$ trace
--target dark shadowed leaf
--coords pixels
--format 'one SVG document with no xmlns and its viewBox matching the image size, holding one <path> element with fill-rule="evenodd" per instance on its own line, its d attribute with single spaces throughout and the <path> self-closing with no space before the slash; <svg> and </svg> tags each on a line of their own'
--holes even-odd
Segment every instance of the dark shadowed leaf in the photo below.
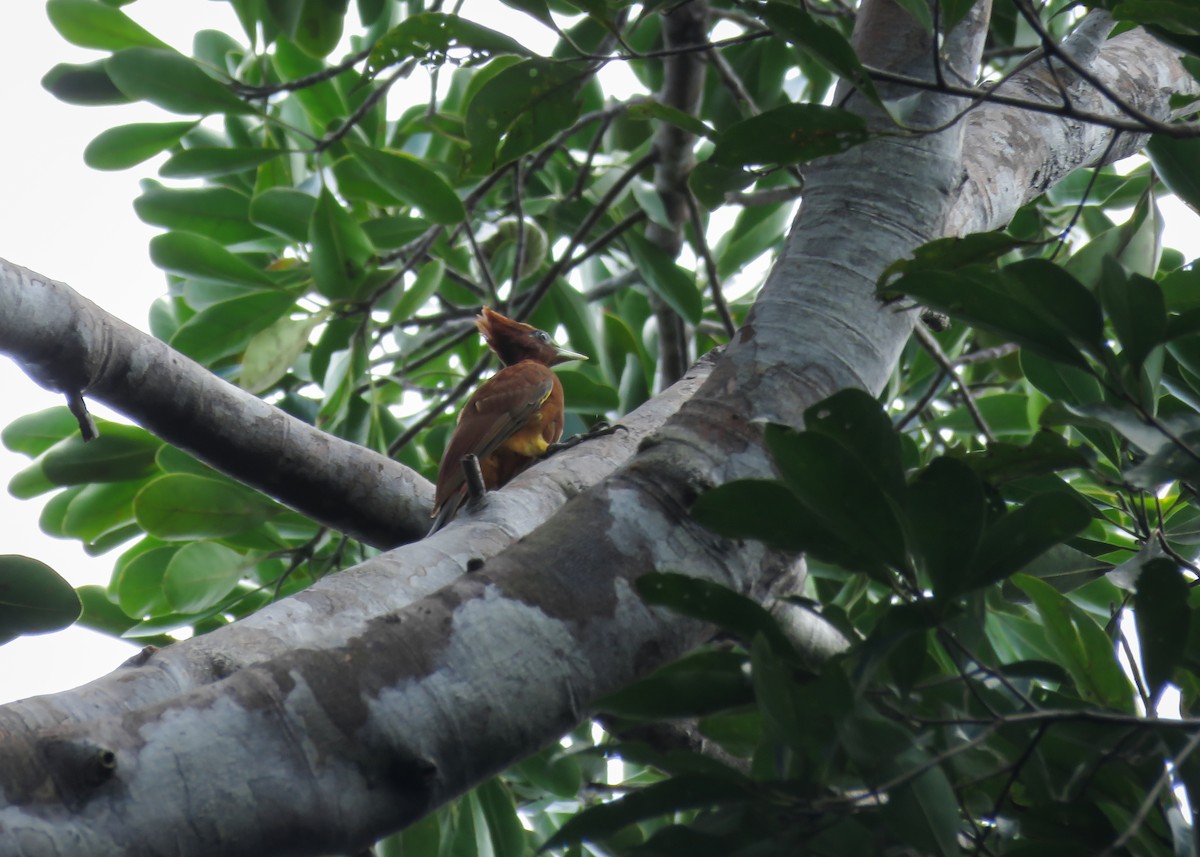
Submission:
<svg viewBox="0 0 1200 857">
<path fill-rule="evenodd" d="M 1137 580 L 1134 604 L 1139 642 L 1147 683 L 1152 694 L 1157 694 L 1164 684 L 1172 680 L 1174 669 L 1185 657 L 1189 632 L 1190 614 L 1188 603 L 1189 585 L 1178 566 L 1169 559 L 1161 558 L 1148 561 Z"/>
<path fill-rule="evenodd" d="M 823 434 L 837 441 L 868 470 L 888 496 L 899 502 L 904 495 L 904 480 L 899 437 L 879 402 L 867 393 L 858 389 L 850 388 L 838 392 L 806 410 L 804 424 L 807 431 Z"/>
<path fill-rule="evenodd" d="M 1092 515 L 1090 508 L 1076 499 L 1076 495 L 1064 493 L 1051 493 L 1033 497 L 1023 504 L 1015 507 L 989 526 L 979 546 L 978 559 L 964 582 L 967 588 L 979 587 L 1002 579 L 1022 569 L 1052 547 L 1079 533 L 1089 525 Z"/>
<path fill-rule="evenodd" d="M 1031 306 L 1015 297 L 1012 289 L 994 273 L 977 269 L 965 269 L 953 273 L 930 271 L 903 275 L 883 290 L 885 296 L 904 294 L 929 307 L 943 311 L 978 328 L 996 333 L 1034 350 L 1053 360 L 1086 369 L 1088 363 L 1061 327 L 1036 312 L 1031 312 Z"/>
<path fill-rule="evenodd" d="M 51 568 L 37 560 L 22 555 L 0 555 L 0 643 L 7 642 L 22 634 L 38 634 L 59 630 L 72 624 L 80 614 L 81 604 L 71 585 Z"/>
<path fill-rule="evenodd" d="M 1139 367 L 1153 349 L 1166 340 L 1167 318 L 1161 287 L 1154 280 L 1134 274 L 1128 276 L 1118 263 L 1110 258 L 1105 258 L 1099 285 L 1099 293 L 1105 310 L 1112 323 L 1122 347 L 1122 354 L 1133 366 Z"/>
<path fill-rule="evenodd" d="M 819 157 L 836 154 L 866 141 L 871 136 L 862 117 L 839 108 L 813 104 L 789 104 L 736 123 L 721 135 L 711 157 L 713 164 L 729 167 L 803 163 Z"/>
<path fill-rule="evenodd" d="M 595 702 L 596 710 L 627 719 L 657 720 L 699 716 L 752 703 L 753 695 L 744 655 L 727 651 L 712 650 L 696 653 L 660 669 L 653 674 Z"/>
<path fill-rule="evenodd" d="M 85 64 L 73 64 L 61 63 L 56 65 L 42 78 L 41 85 L 54 96 L 65 103 L 79 105 L 103 105 L 128 103 L 132 100 L 117 88 L 108 74 L 103 59 Z"/>
<path fill-rule="evenodd" d="M 961 593 L 969 587 L 968 571 L 975 561 L 986 521 L 987 509 L 982 482 L 965 463 L 944 457 L 936 459 L 916 476 L 909 488 L 905 508 L 908 521 L 916 542 L 914 549 L 933 586 L 935 595 L 944 599 Z"/>
<path fill-rule="evenodd" d="M 596 841 L 616 833 L 627 826 L 641 821 L 684 810 L 702 808 L 719 804 L 747 802 L 755 797 L 749 784 L 733 776 L 725 777 L 696 774 L 686 774 L 636 790 L 617 800 L 590 807 L 569 819 L 542 847 L 540 851 L 585 841 Z"/>
<path fill-rule="evenodd" d="M 884 565 L 898 570 L 906 567 L 907 555 L 902 529 L 884 483 L 888 481 L 887 474 L 877 476 L 863 465 L 862 461 L 829 436 L 815 432 L 796 432 L 771 424 L 766 431 L 766 440 L 775 462 L 788 487 L 823 525 L 845 545 L 852 546 L 876 564 L 875 573 L 880 573 Z"/>
<path fill-rule="evenodd" d="M 664 606 L 684 615 L 718 625 L 748 641 L 760 633 L 779 655 L 792 656 L 794 651 L 771 614 L 757 602 L 716 583 L 677 573 L 648 573 L 638 578 L 636 584 L 638 591 L 646 602 L 658 606 Z"/>
</svg>

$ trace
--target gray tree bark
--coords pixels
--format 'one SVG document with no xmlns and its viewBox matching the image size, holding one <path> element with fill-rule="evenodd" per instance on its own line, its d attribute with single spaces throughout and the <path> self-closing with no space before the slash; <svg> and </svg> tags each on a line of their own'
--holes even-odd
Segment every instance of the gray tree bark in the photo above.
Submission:
<svg viewBox="0 0 1200 857">
<path fill-rule="evenodd" d="M 887 265 L 933 237 L 1001 225 L 1022 205 L 1068 172 L 1137 142 L 1067 119 L 984 105 L 953 122 L 968 101 L 927 92 L 919 98 L 909 124 L 947 129 L 933 134 L 883 138 L 812 166 L 801 214 L 749 318 L 711 373 L 632 458 L 555 512 L 562 489 L 538 469 L 517 490 L 497 493 L 485 515 L 446 529 L 436 538 L 339 575 L 242 623 L 160 653 L 84 689 L 0 709 L 0 855 L 224 855 L 313 854 L 351 849 L 399 827 L 557 737 L 587 715 L 590 702 L 686 651 L 709 632 L 701 625 L 644 605 L 633 582 L 649 570 L 685 571 L 760 598 L 791 571 L 793 557 L 719 539 L 688 520 L 687 507 L 702 490 L 729 479 L 771 475 L 760 432 L 765 421 L 799 424 L 806 407 L 846 385 L 881 391 L 912 327 L 912 317 L 876 300 L 874 282 Z M 1091 68 L 1146 113 L 1166 120 L 1168 92 L 1196 90 L 1170 49 L 1136 31 L 1099 46 Z M 870 65 L 932 81 L 934 49 L 924 32 L 890 0 L 870 0 L 861 9 L 855 46 Z M 989 6 L 983 1 L 939 48 L 944 61 L 961 71 L 977 67 Z M 531 532 L 519 542 L 498 526 L 520 509 Z M 1092 110 L 1116 116 L 1116 107 L 1099 101 Z M 14 342 L 0 319 L 0 342 Z M 1034 83 L 1022 95 L 1042 97 Z"/>
</svg>

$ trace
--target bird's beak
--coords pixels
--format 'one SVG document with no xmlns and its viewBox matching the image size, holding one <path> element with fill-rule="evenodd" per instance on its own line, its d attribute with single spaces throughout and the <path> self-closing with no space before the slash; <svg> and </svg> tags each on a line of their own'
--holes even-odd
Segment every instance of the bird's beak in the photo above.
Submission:
<svg viewBox="0 0 1200 857">
<path fill-rule="evenodd" d="M 555 364 L 576 360 L 584 361 L 589 360 L 587 356 L 555 345 Z"/>
</svg>

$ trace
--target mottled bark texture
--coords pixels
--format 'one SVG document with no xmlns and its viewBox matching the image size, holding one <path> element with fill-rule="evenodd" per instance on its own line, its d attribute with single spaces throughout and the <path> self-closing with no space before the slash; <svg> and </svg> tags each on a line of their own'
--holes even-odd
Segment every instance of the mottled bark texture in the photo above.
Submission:
<svg viewBox="0 0 1200 857">
<path fill-rule="evenodd" d="M 914 127 L 947 126 L 939 133 L 884 138 L 811 166 L 800 217 L 745 326 L 702 385 L 632 458 L 555 512 L 541 467 L 495 498 L 479 519 L 466 519 L 410 553 L 393 554 L 374 569 L 344 572 L 250 620 L 69 694 L 0 709 L 0 855 L 250 855 L 343 853 L 403 824 L 549 742 L 586 715 L 592 700 L 682 653 L 710 632 L 694 622 L 646 607 L 633 590 L 634 581 L 648 570 L 686 571 L 760 598 L 792 572 L 792 557 L 716 538 L 689 521 L 685 511 L 698 492 L 727 479 L 771 474 L 760 428 L 766 420 L 798 424 L 806 407 L 842 387 L 883 388 L 913 321 L 874 299 L 874 281 L 886 266 L 936 236 L 1001 225 L 1027 200 L 1075 167 L 1097 162 L 1113 132 L 1070 124 L 1071 120 L 983 105 L 955 123 L 967 101 L 927 92 L 906 116 Z M 970 80 L 981 49 L 989 6 L 984 2 L 935 49 L 924 32 L 890 0 L 870 0 L 861 9 L 855 45 L 869 65 L 930 80 L 935 54 Z M 1168 118 L 1165 92 L 1195 87 L 1168 48 L 1135 32 L 1102 44 L 1090 67 L 1156 117 Z M 527 490 L 529 535 L 497 530 L 518 490 Z M 486 556 L 481 568 L 438 588 L 437 568 L 461 569 Z M 42 377 L 62 377 L 61 355 L 45 355 L 56 370 L 34 370 Z M 357 514 L 378 513 L 379 498 L 360 498 Z M 181 371 L 179 359 L 159 355 L 164 372 Z"/>
</svg>

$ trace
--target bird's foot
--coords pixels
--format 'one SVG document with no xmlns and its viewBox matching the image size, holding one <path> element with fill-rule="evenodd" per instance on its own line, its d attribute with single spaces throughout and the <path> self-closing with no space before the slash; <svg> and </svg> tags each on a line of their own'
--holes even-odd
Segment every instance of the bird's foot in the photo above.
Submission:
<svg viewBox="0 0 1200 857">
<path fill-rule="evenodd" d="M 566 440 L 549 445 L 542 457 L 548 457 L 553 454 L 573 447 L 586 441 L 613 434 L 618 431 L 628 431 L 626 426 L 619 424 L 609 424 L 601 420 L 586 432 L 574 435 Z"/>
</svg>

